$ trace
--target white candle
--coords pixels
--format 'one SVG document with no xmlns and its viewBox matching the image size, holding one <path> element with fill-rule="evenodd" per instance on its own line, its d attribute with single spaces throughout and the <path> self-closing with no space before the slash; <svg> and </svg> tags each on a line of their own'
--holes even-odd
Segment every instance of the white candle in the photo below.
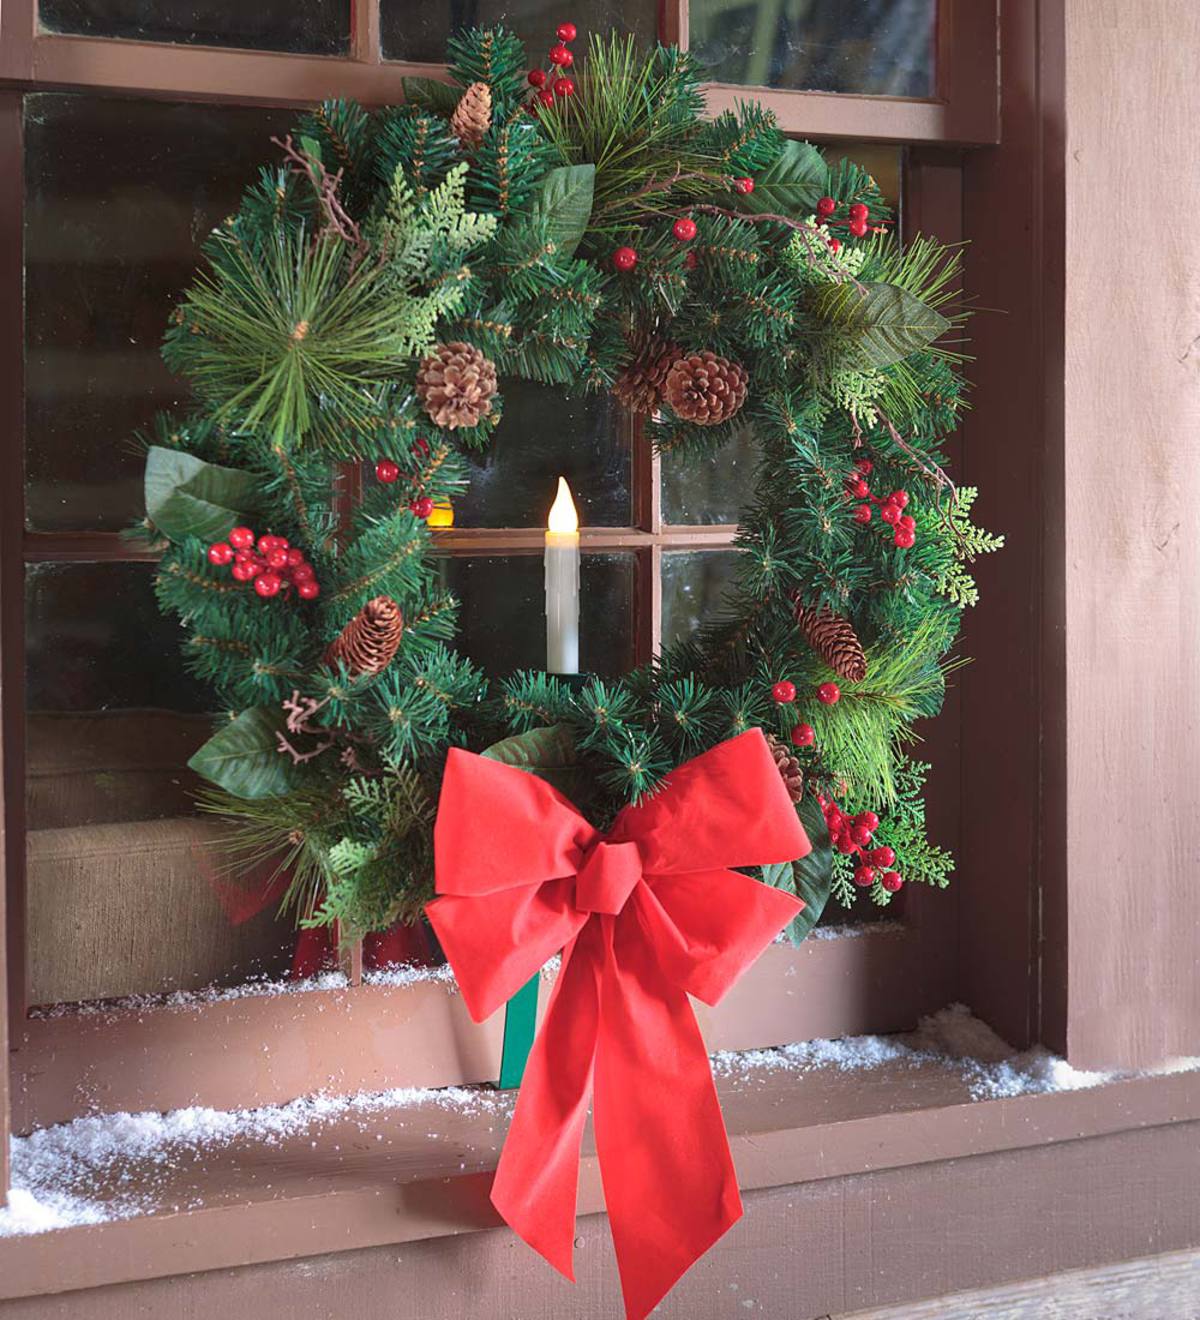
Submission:
<svg viewBox="0 0 1200 1320">
<path fill-rule="evenodd" d="M 547 672 L 561 674 L 579 673 L 579 605 L 580 555 L 577 513 L 565 478 L 559 477 L 557 494 L 549 513 L 548 529 L 545 535 L 545 581 L 546 605 Z"/>
</svg>

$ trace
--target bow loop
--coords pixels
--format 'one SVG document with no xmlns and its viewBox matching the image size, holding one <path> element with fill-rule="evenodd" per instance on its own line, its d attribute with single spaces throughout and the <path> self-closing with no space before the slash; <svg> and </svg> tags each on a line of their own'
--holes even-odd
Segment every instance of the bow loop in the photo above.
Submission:
<svg viewBox="0 0 1200 1320">
<path fill-rule="evenodd" d="M 642 877 L 642 867 L 639 849 L 634 842 L 614 843 L 600 841 L 589 850 L 578 873 L 576 888 L 576 906 L 583 911 L 617 916 L 622 910 L 628 898 Z"/>
</svg>

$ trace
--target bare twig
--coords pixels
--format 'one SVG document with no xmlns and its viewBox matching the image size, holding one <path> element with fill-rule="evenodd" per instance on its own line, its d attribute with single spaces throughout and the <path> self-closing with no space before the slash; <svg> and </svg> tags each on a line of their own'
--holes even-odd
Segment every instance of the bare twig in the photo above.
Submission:
<svg viewBox="0 0 1200 1320">
<path fill-rule="evenodd" d="M 369 248 L 358 225 L 345 209 L 338 194 L 345 171 L 341 168 L 331 175 L 322 162 L 303 149 L 297 149 L 290 134 L 285 139 L 271 138 L 272 143 L 280 147 L 291 164 L 292 171 L 307 178 L 315 192 L 325 220 L 325 224 L 318 237 L 336 236 L 355 248 L 355 261 L 359 260 Z"/>
</svg>

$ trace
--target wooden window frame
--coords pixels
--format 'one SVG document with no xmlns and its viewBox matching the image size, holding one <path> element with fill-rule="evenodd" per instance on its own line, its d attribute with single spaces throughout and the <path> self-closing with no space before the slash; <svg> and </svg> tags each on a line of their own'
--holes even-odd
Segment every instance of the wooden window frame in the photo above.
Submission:
<svg viewBox="0 0 1200 1320">
<path fill-rule="evenodd" d="M 27 563 L 143 559 L 106 533 L 25 533 L 21 482 L 7 482 L 0 494 L 0 596 L 5 634 L 0 663 L 6 814 L 9 1036 L 14 1055 L 16 1131 L 77 1113 L 66 1073 L 88 1059 L 107 1108 L 158 1108 L 184 1061 L 229 1044 L 228 1031 L 247 1042 L 260 1040 L 277 1016 L 269 1001 L 201 1006 L 186 1014 L 150 1008 L 99 1038 L 96 1018 L 29 1019 L 25 1003 L 24 922 L 23 572 Z M 372 103 L 398 98 L 405 73 L 438 74 L 443 66 L 384 62 L 379 52 L 378 0 L 354 0 L 350 56 L 314 57 L 46 34 L 36 31 L 35 0 L 6 0 L 0 10 L 0 80 L 11 89 L 0 94 L 0 152 L 14 186 L 1 210 L 10 279 L 21 260 L 21 92 L 56 89 L 254 105 L 305 104 L 326 95 L 347 95 Z M 761 93 L 787 133 L 814 138 L 861 138 L 913 144 L 905 204 L 914 226 L 953 241 L 961 236 L 961 162 L 954 146 L 995 142 L 998 130 L 996 80 L 996 0 L 941 0 L 939 97 L 928 101 L 769 89 Z M 959 981 L 953 942 L 962 920 L 957 894 L 906 894 L 904 928 L 855 940 L 818 942 L 804 962 L 803 994 L 831 1009 L 811 1034 L 844 1034 L 886 1026 L 889 1002 L 897 1024 L 947 1003 Z M 636 632 L 638 659 L 648 659 L 661 640 L 661 558 L 670 551 L 727 549 L 737 533 L 732 525 L 678 526 L 663 521 L 660 462 L 640 436 L 634 447 L 632 526 L 584 530 L 584 551 L 629 550 L 637 557 Z M 289 1012 L 306 1040 L 318 1034 L 329 1074 L 337 1078 L 364 1044 L 364 1015 L 352 1008 L 353 993 L 289 997 Z M 954 844 L 962 800 L 955 696 L 931 739 L 936 770 L 935 832 Z M 454 529 L 438 534 L 439 544 L 451 554 L 535 553 L 542 543 L 540 529 Z M 11 351 L 0 368 L 10 441 L 20 451 L 23 432 L 23 362 Z M 237 1082 L 223 1103 L 260 1103 L 326 1084 L 310 1076 L 310 1086 L 259 1077 Z M 659 35 L 687 44 L 687 0 L 659 0 Z M 11 300 L 5 337 L 23 344 L 20 301 Z M 192 1101 L 213 1104 L 229 1087 L 192 1086 Z M 721 109 L 733 92 L 714 83 L 709 90 L 710 109 Z M 361 974 L 361 950 L 352 950 L 346 969 L 353 984 Z M 401 992 L 371 986 L 371 1001 L 384 1005 Z M 857 984 L 849 1013 L 831 1004 Z"/>
</svg>

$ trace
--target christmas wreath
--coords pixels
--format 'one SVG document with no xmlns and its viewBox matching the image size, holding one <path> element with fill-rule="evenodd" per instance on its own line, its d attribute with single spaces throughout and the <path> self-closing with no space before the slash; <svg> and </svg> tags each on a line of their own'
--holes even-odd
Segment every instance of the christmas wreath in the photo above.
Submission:
<svg viewBox="0 0 1200 1320">
<path fill-rule="evenodd" d="M 577 69 L 566 23 L 544 69 L 530 68 L 520 41 L 502 29 L 467 31 L 450 42 L 450 83 L 405 79 L 405 104 L 373 113 L 339 100 L 306 114 L 232 215 L 204 243 L 205 265 L 175 311 L 163 352 L 198 400 L 192 416 L 159 418 L 148 441 L 144 538 L 161 550 L 157 595 L 184 624 L 186 658 L 230 714 L 190 763 L 212 785 L 203 805 L 231 820 L 235 865 L 269 858 L 302 925 L 337 924 L 343 939 L 415 917 L 432 893 L 434 811 L 449 749 L 467 747 L 549 779 L 601 827 L 624 805 L 654 795 L 678 765 L 740 732 L 761 726 L 814 848 L 801 862 L 763 867 L 761 878 L 806 900 L 790 932 L 802 939 L 832 894 L 848 906 L 859 891 L 886 905 L 905 881 L 946 885 L 952 859 L 926 839 L 922 763 L 909 756 L 913 722 L 939 712 L 962 608 L 976 599 L 967 563 L 1000 543 L 969 522 L 973 491 L 952 486 L 942 449 L 963 405 L 957 353 L 959 253 L 925 237 L 900 246 L 878 186 L 864 170 L 781 135 L 771 114 L 753 102 L 706 120 L 693 57 L 669 46 L 642 53 L 625 37 L 596 38 Z M 740 519 L 738 576 L 719 617 L 636 673 L 574 681 L 537 671 L 489 679 L 453 648 L 457 602 L 440 587 L 427 519 L 465 488 L 468 451 L 487 446 L 510 378 L 611 395 L 641 414 L 658 450 L 704 463 L 739 428 L 750 427 L 760 454 L 753 502 Z"/>
</svg>

